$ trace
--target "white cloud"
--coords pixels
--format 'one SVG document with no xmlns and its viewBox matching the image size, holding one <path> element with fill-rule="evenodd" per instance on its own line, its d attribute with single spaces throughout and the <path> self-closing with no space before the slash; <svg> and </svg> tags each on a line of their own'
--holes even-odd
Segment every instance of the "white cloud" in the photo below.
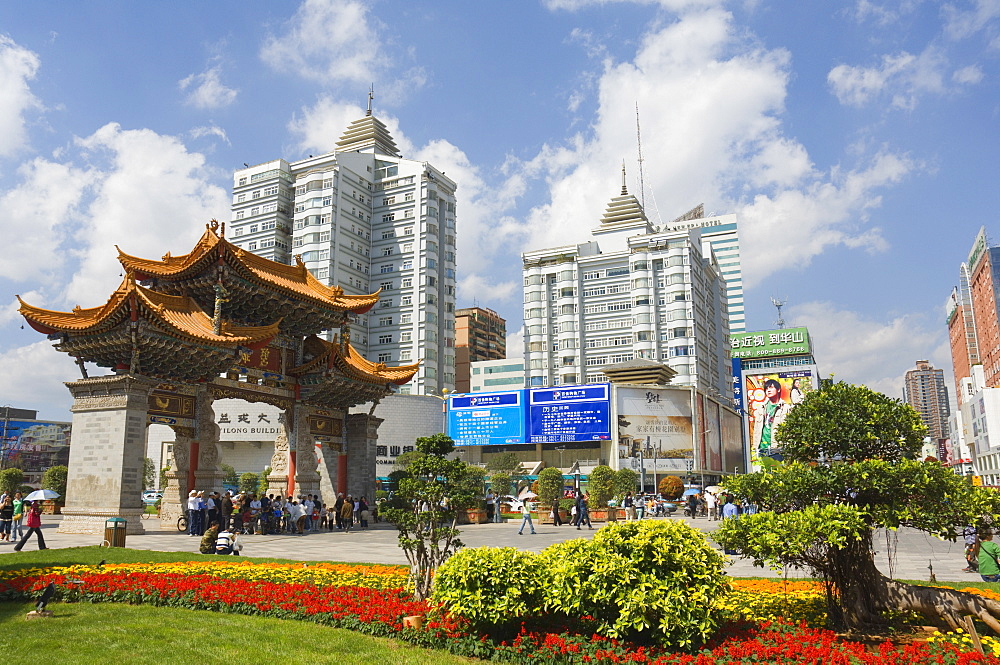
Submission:
<svg viewBox="0 0 1000 665">
<path fill-rule="evenodd" d="M 66 290 L 68 301 L 90 307 L 98 304 L 118 286 L 120 269 L 114 244 L 118 244 L 124 252 L 134 255 L 157 258 L 167 251 L 177 254 L 189 251 L 211 218 L 227 219 L 229 194 L 220 187 L 209 185 L 203 155 L 190 152 L 174 137 L 160 135 L 150 130 L 123 130 L 116 123 L 109 123 L 90 136 L 77 140 L 77 144 L 92 161 L 103 165 L 90 172 L 95 195 L 76 237 L 80 267 Z"/>
<path fill-rule="evenodd" d="M 944 52 L 931 45 L 918 56 L 905 52 L 892 55 L 883 55 L 880 64 L 870 67 L 838 65 L 828 73 L 828 82 L 839 101 L 844 104 L 860 107 L 884 95 L 890 96 L 892 107 L 907 109 L 914 108 L 920 96 L 927 94 L 944 94 L 949 90 L 944 82 L 948 66 Z"/>
<path fill-rule="evenodd" d="M 772 195 L 759 194 L 739 211 L 742 266 L 745 286 L 750 289 L 781 270 L 805 268 L 813 258 L 831 246 L 840 245 L 877 251 L 885 249 L 886 245 L 878 229 L 865 227 L 869 211 L 881 203 L 877 190 L 898 182 L 916 167 L 911 160 L 894 154 L 883 153 L 875 157 L 868 168 L 841 174 L 838 170 L 800 189 L 783 189 Z M 795 256 L 794 266 L 785 264 L 783 257 Z"/>
<path fill-rule="evenodd" d="M 720 6 L 724 4 L 724 0 L 544 0 L 544 5 L 551 11 L 561 10 L 566 11 L 578 11 L 594 5 L 610 5 L 623 3 L 636 4 L 652 4 L 659 5 L 665 9 L 673 11 L 683 11 L 700 8 Z"/>
<path fill-rule="evenodd" d="M 945 32 L 948 37 L 955 40 L 960 40 L 970 37 L 987 27 L 1000 17 L 1000 0 L 973 0 L 971 9 L 964 9 L 957 7 L 953 4 L 947 4 L 941 9 L 946 21 Z"/>
<path fill-rule="evenodd" d="M 952 79 L 955 83 L 973 85 L 981 82 L 984 75 L 982 69 L 977 65 L 971 65 L 955 71 L 952 76 Z"/>
<path fill-rule="evenodd" d="M 199 138 L 215 136 L 228 145 L 232 145 L 225 131 L 221 128 L 214 125 L 209 126 L 205 126 L 193 128 L 188 134 L 193 138 Z"/>
<path fill-rule="evenodd" d="M 3 92 L 0 96 L 0 156 L 9 156 L 14 154 L 27 144 L 27 135 L 24 115 L 26 111 L 42 109 L 42 105 L 31 91 L 28 82 L 34 78 L 40 66 L 40 60 L 35 53 L 19 45 L 6 35 L 0 35 L 0 88 Z"/>
<path fill-rule="evenodd" d="M 813 339 L 815 355 L 820 372 L 826 377 L 862 384 L 896 398 L 901 398 L 904 372 L 913 367 L 917 359 L 929 359 L 937 368 L 951 368 L 950 350 L 946 330 L 937 315 L 913 314 L 891 315 L 884 320 L 872 319 L 828 302 L 813 302 L 787 308 L 785 314 L 790 326 L 807 326 Z"/>
<path fill-rule="evenodd" d="M 379 38 L 377 26 L 369 15 L 367 3 L 351 0 L 305 0 L 288 23 L 286 33 L 270 37 L 262 48 L 260 56 L 271 67 L 286 74 L 295 74 L 326 84 L 342 82 L 367 84 L 378 78 L 378 74 L 387 64 L 384 60 L 385 46 Z"/>
<path fill-rule="evenodd" d="M 524 355 L 524 333 L 523 328 L 519 328 L 513 332 L 508 331 L 506 339 L 506 358 L 511 359 L 521 359 Z"/>
<path fill-rule="evenodd" d="M 69 250 L 66 245 L 69 223 L 78 217 L 80 203 L 89 184 L 90 176 L 87 172 L 67 164 L 56 163 L 37 158 L 21 165 L 17 171 L 21 182 L 13 188 L 0 194 L 0 207 L 4 212 L 0 217 L 0 233 L 5 239 L 5 259 L 0 264 L 0 275 L 17 282 L 50 281 L 54 272 L 64 267 Z"/>
<path fill-rule="evenodd" d="M 462 277 L 458 285 L 457 299 L 461 307 L 472 306 L 473 302 L 484 303 L 508 303 L 513 300 L 521 301 L 521 284 L 515 281 L 493 282 L 488 276 L 484 276 L 475 272 L 470 272 L 461 271 Z M 496 305 L 488 305 L 492 308 Z"/>
<path fill-rule="evenodd" d="M 59 420 L 70 418 L 69 408 L 72 403 L 71 395 L 62 383 L 82 377 L 72 357 L 53 349 L 50 341 L 44 339 L 27 345 L 10 349 L 0 353 L 0 383 L 9 387 L 6 398 L 10 406 L 38 410 L 41 417 Z"/>
<path fill-rule="evenodd" d="M 185 104 L 201 109 L 218 109 L 231 105 L 236 99 L 238 93 L 235 89 L 225 86 L 220 79 L 220 66 L 215 66 L 199 74 L 192 74 L 179 82 L 179 86 L 182 91 L 189 91 L 185 99 Z"/>
</svg>

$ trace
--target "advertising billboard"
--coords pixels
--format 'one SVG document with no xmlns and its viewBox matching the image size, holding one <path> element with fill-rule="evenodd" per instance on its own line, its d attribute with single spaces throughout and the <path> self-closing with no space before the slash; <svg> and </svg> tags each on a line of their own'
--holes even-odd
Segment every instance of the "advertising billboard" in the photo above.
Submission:
<svg viewBox="0 0 1000 665">
<path fill-rule="evenodd" d="M 71 432 L 71 425 L 67 423 L 58 423 L 14 420 L 0 420 L 0 430 L 2 434 L 0 441 L 0 458 L 5 463 L 15 462 L 24 456 L 28 456 L 35 453 L 54 452 L 63 449 L 70 444 Z"/>
<path fill-rule="evenodd" d="M 647 458 L 657 458 L 692 451 L 692 422 L 691 393 L 689 389 L 639 388 L 620 387 L 616 389 L 618 413 L 618 441 L 631 441 L 629 445 L 620 448 L 619 457 L 624 458 L 631 457 L 634 452 L 628 448 L 639 448 Z"/>
<path fill-rule="evenodd" d="M 780 444 L 776 436 L 776 431 L 793 408 L 804 399 L 806 394 L 814 389 L 816 380 L 811 369 L 793 371 L 760 374 L 744 374 L 744 396 L 746 405 L 750 447 L 752 461 L 758 467 L 781 461 Z"/>
<path fill-rule="evenodd" d="M 789 355 L 810 354 L 811 350 L 810 340 L 807 328 L 801 327 L 768 331 L 731 334 L 730 338 L 731 348 L 731 357 L 736 358 L 768 358 Z"/>
<path fill-rule="evenodd" d="M 582 386 L 570 386 L 528 390 L 528 401 L 529 443 L 554 443 L 584 441 L 607 440 L 611 439 L 610 424 L 610 384 L 593 384 Z"/>
<path fill-rule="evenodd" d="M 448 398 L 447 421 L 448 434 L 457 446 L 518 444 L 525 443 L 525 414 L 524 403 L 526 390 L 516 390 L 478 394 L 453 396 Z"/>
</svg>

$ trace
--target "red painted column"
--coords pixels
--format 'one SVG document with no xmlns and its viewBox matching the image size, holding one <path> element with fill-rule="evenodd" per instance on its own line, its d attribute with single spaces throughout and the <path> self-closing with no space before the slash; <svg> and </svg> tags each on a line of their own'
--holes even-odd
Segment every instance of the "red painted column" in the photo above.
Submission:
<svg viewBox="0 0 1000 665">
<path fill-rule="evenodd" d="M 294 450 L 289 452 L 289 463 L 288 486 L 288 496 L 295 497 L 295 484 L 296 462 L 296 453 Z"/>
<path fill-rule="evenodd" d="M 347 465 L 348 461 L 348 456 L 346 452 L 341 451 L 338 457 L 338 472 L 337 489 L 338 493 L 342 493 L 346 496 L 348 492 L 348 469 Z"/>
</svg>

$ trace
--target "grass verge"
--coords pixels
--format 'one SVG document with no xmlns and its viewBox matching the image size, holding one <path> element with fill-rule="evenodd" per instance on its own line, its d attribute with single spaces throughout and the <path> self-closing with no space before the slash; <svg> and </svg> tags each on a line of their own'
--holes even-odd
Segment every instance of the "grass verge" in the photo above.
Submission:
<svg viewBox="0 0 1000 665">
<path fill-rule="evenodd" d="M 214 663 L 266 664 L 281 663 L 334 663 L 346 665 L 364 665 L 390 662 L 394 665 L 446 665 L 476 662 L 441 652 L 414 647 L 391 639 L 369 637 L 351 631 L 320 626 L 313 623 L 211 612 L 193 613 L 185 609 L 111 603 L 55 603 L 49 606 L 55 617 L 25 622 L 25 614 L 35 608 L 32 603 L 0 603 L 0 647 L 7 653 L 30 654 L 32 662 L 106 665 L 112 659 L 125 658 L 130 665 L 178 665 Z"/>
</svg>

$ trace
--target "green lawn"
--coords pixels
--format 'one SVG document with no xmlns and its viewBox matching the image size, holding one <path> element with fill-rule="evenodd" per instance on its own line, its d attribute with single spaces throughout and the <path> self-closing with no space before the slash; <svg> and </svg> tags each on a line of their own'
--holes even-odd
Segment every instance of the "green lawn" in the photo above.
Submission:
<svg viewBox="0 0 1000 665">
<path fill-rule="evenodd" d="M 26 550 L 19 553 L 12 552 L 0 555 L 0 570 L 9 570 L 37 566 L 65 566 L 81 564 L 95 565 L 104 559 L 106 563 L 152 563 L 215 560 L 218 556 L 187 552 L 163 552 L 122 548 L 104 548 L 96 546 L 70 548 L 51 548 L 44 550 Z M 243 557 L 237 559 L 231 557 L 221 557 L 225 560 L 244 560 L 259 563 L 292 563 L 300 565 L 304 562 L 286 559 Z"/>
<path fill-rule="evenodd" d="M 111 603 L 54 603 L 49 606 L 55 618 L 25 622 L 25 614 L 35 608 L 32 603 L 0 603 L 0 648 L 7 654 L 19 654 L 33 663 L 60 664 L 65 663 L 106 665 L 114 659 L 134 665 L 204 665 L 208 663 L 235 663 L 240 665 L 288 663 L 335 663 L 344 665 L 386 663 L 395 665 L 454 664 L 475 662 L 444 653 L 410 646 L 391 639 L 369 637 L 350 631 L 320 626 L 311 622 L 275 619 L 209 612 L 194 612 L 185 609 Z"/>
</svg>

